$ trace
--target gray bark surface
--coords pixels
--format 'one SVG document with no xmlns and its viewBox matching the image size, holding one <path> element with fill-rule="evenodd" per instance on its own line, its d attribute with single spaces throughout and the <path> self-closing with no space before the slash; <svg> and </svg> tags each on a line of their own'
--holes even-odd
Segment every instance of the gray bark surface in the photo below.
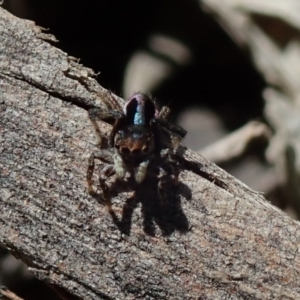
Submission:
<svg viewBox="0 0 300 300">
<path fill-rule="evenodd" d="M 133 197 L 132 188 L 125 185 L 115 186 L 113 201 L 114 216 L 110 215 L 100 199 L 88 195 L 85 180 L 88 156 L 97 149 L 94 131 L 85 109 L 93 105 L 107 107 L 110 98 L 109 93 L 97 84 L 93 71 L 78 64 L 65 53 L 48 43 L 56 39 L 46 34 L 32 22 L 19 19 L 0 9 L 0 243 L 27 264 L 36 277 L 83 299 L 300 299 L 299 277 L 300 267 L 299 245 L 300 241 L 299 223 L 268 203 L 262 196 L 199 155 L 183 149 L 180 161 L 184 161 L 186 168 L 181 171 L 179 188 L 163 207 L 156 193 L 155 180 L 147 180 Z M 110 127 L 101 122 L 101 129 L 106 133 Z"/>
</svg>

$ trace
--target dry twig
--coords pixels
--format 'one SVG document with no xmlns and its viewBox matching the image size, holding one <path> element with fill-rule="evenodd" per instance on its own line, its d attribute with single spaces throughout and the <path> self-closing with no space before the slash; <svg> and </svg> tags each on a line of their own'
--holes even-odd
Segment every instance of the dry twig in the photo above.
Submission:
<svg viewBox="0 0 300 300">
<path fill-rule="evenodd" d="M 203 0 L 199 2 L 201 6 L 215 17 L 223 27 L 238 44 L 249 49 L 254 63 L 270 86 L 264 94 L 266 101 L 265 116 L 274 129 L 274 136 L 271 141 L 267 156 L 270 162 L 276 166 L 277 175 L 280 179 L 285 192 L 285 201 L 289 201 L 300 216 L 300 195 L 298 185 L 300 174 L 300 126 L 298 113 L 300 102 L 300 48 L 299 35 L 300 27 L 299 2 L 294 0 L 284 1 L 276 1 L 228 0 L 224 1 L 218 0 Z"/>
<path fill-rule="evenodd" d="M 3 300 L 22 300 L 24 299 L 17 296 L 17 295 L 10 291 L 6 288 L 1 287 L 0 290 L 0 298 L 2 294 L 2 296 L 4 296 Z"/>
<path fill-rule="evenodd" d="M 214 143 L 199 151 L 200 154 L 217 164 L 227 163 L 233 160 L 240 158 L 247 153 L 252 146 L 257 143 L 265 143 L 270 139 L 271 135 L 270 129 L 264 124 L 256 121 L 252 121 L 237 130 Z"/>
</svg>

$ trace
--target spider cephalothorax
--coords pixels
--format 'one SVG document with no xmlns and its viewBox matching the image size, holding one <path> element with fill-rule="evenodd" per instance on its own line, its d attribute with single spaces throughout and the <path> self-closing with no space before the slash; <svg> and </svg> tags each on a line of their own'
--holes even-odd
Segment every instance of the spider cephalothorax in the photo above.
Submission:
<svg viewBox="0 0 300 300">
<path fill-rule="evenodd" d="M 109 189 L 105 181 L 109 177 L 116 174 L 117 178 L 123 180 L 128 172 L 133 177 L 137 183 L 142 183 L 146 176 L 149 166 L 153 168 L 160 168 L 174 176 L 175 181 L 177 181 L 178 173 L 176 164 L 171 158 L 168 150 L 176 148 L 187 132 L 177 125 L 167 123 L 166 118 L 169 112 L 168 108 L 163 108 L 160 112 L 156 109 L 154 101 L 147 95 L 142 93 L 135 93 L 127 102 L 124 106 L 123 112 L 116 110 L 103 111 L 98 108 L 90 109 L 89 114 L 90 118 L 95 127 L 99 136 L 100 131 L 96 125 L 96 120 L 101 120 L 106 121 L 113 125 L 110 135 L 110 146 L 112 151 L 101 149 L 91 155 L 87 173 L 87 179 L 89 192 L 93 194 L 92 181 L 92 177 L 94 169 L 94 160 L 98 159 L 108 164 L 102 169 L 99 180 L 103 192 L 103 196 L 108 203 L 110 209 Z M 159 190 L 164 185 L 159 182 Z M 99 139 L 101 142 L 101 135 Z"/>
</svg>

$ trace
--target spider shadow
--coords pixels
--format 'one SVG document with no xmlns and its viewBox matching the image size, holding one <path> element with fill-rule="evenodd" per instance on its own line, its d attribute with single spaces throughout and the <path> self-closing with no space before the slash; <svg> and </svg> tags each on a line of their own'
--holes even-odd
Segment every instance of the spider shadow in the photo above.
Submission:
<svg viewBox="0 0 300 300">
<path fill-rule="evenodd" d="M 181 204 L 180 195 L 187 199 L 191 199 L 191 191 L 188 186 L 180 182 L 177 186 L 169 181 L 166 187 L 164 201 L 160 198 L 157 187 L 159 179 L 155 177 L 147 177 L 145 181 L 141 184 L 137 184 L 131 180 L 130 183 L 126 182 L 126 187 L 135 191 L 134 196 L 127 199 L 123 207 L 121 219 L 119 218 L 113 210 L 110 213 L 115 224 L 123 234 L 130 235 L 132 223 L 132 219 L 134 211 L 140 202 L 143 219 L 143 226 L 144 230 L 148 235 L 155 236 L 156 232 L 156 228 L 155 223 L 159 227 L 163 235 L 166 236 L 170 235 L 176 230 L 183 232 L 187 232 L 189 229 L 189 224 L 187 218 L 182 209 Z M 110 188 L 112 196 L 112 203 L 114 198 L 118 193 L 123 183 L 117 181 L 112 184 Z"/>
</svg>

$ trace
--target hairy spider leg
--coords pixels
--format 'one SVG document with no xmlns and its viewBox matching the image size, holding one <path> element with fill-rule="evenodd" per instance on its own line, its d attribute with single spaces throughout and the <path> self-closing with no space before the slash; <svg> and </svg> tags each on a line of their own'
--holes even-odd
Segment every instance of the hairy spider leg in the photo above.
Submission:
<svg viewBox="0 0 300 300">
<path fill-rule="evenodd" d="M 107 102 L 108 106 L 112 109 L 110 110 L 117 110 L 121 111 L 123 107 L 124 103 L 122 106 L 119 102 L 114 95 L 111 90 L 107 91 L 109 92 L 109 97 L 110 101 Z"/>
<path fill-rule="evenodd" d="M 147 168 L 149 164 L 149 160 L 146 160 L 139 164 L 139 165 L 135 170 L 135 175 L 134 173 L 135 181 L 138 183 L 140 183 L 144 181 L 147 174 Z"/>
<path fill-rule="evenodd" d="M 184 138 L 187 132 L 186 130 L 185 130 L 180 126 L 169 122 L 165 120 L 160 118 L 156 118 L 155 120 L 159 125 L 167 130 L 176 134 L 182 139 Z"/>
<path fill-rule="evenodd" d="M 93 183 L 92 178 L 94 171 L 95 163 L 95 159 L 97 159 L 101 161 L 106 163 L 113 164 L 113 162 L 110 151 L 105 150 L 100 150 L 93 152 L 90 156 L 88 162 L 88 166 L 86 178 L 88 187 L 88 190 L 89 194 L 94 194 L 95 192 L 92 185 Z"/>
<path fill-rule="evenodd" d="M 102 169 L 99 177 L 99 181 L 102 191 L 103 195 L 103 199 L 104 199 L 108 208 L 109 212 L 112 212 L 112 206 L 110 193 L 109 188 L 106 182 L 108 178 L 115 174 L 115 170 L 114 165 L 110 165 L 106 166 Z"/>
<path fill-rule="evenodd" d="M 174 124 L 171 124 L 164 120 L 156 118 L 155 118 L 151 120 L 150 124 L 152 132 L 154 133 L 156 149 L 155 150 L 156 154 L 160 152 L 163 148 L 167 147 L 171 147 L 172 149 L 176 149 L 180 144 L 182 140 L 186 134 L 186 131 L 179 126 Z"/>
<path fill-rule="evenodd" d="M 159 119 L 163 119 L 167 120 L 168 117 L 171 111 L 170 107 L 166 106 L 163 106 L 160 111 L 159 110 L 158 117 Z"/>
<path fill-rule="evenodd" d="M 157 118 L 156 116 L 155 121 L 168 130 L 175 133 L 181 137 L 182 140 L 185 136 L 187 132 L 187 131 L 182 128 L 181 126 L 171 123 L 170 123 L 167 121 L 170 114 L 171 110 L 169 106 L 163 106 L 159 112 Z"/>
<path fill-rule="evenodd" d="M 177 162 L 173 160 L 169 152 L 166 155 L 165 153 L 166 157 L 165 162 L 160 166 L 166 173 L 166 175 L 163 175 L 159 180 L 157 188 L 158 188 L 158 193 L 160 200 L 164 203 L 166 202 L 167 194 L 166 192 L 168 191 L 167 185 L 170 181 L 170 176 L 172 176 L 172 182 L 176 187 L 179 183 L 179 178 L 180 170 L 179 170 Z"/>
<path fill-rule="evenodd" d="M 123 121 L 125 117 L 123 113 L 119 111 L 113 110 L 104 110 L 100 108 L 93 108 L 88 110 L 89 117 L 93 126 L 94 127 L 97 138 L 97 144 L 100 145 L 102 144 L 102 137 L 100 129 L 97 123 L 97 121 L 103 121 L 108 123 L 113 126 L 113 130 L 112 130 L 110 142 L 112 143 L 112 137 L 113 135 L 116 131 L 115 127 L 119 127 L 121 122 Z"/>
<path fill-rule="evenodd" d="M 118 179 L 123 180 L 125 176 L 126 172 L 125 166 L 121 156 L 117 154 L 114 154 L 113 158 L 114 162 L 115 173 L 117 174 Z"/>
</svg>

